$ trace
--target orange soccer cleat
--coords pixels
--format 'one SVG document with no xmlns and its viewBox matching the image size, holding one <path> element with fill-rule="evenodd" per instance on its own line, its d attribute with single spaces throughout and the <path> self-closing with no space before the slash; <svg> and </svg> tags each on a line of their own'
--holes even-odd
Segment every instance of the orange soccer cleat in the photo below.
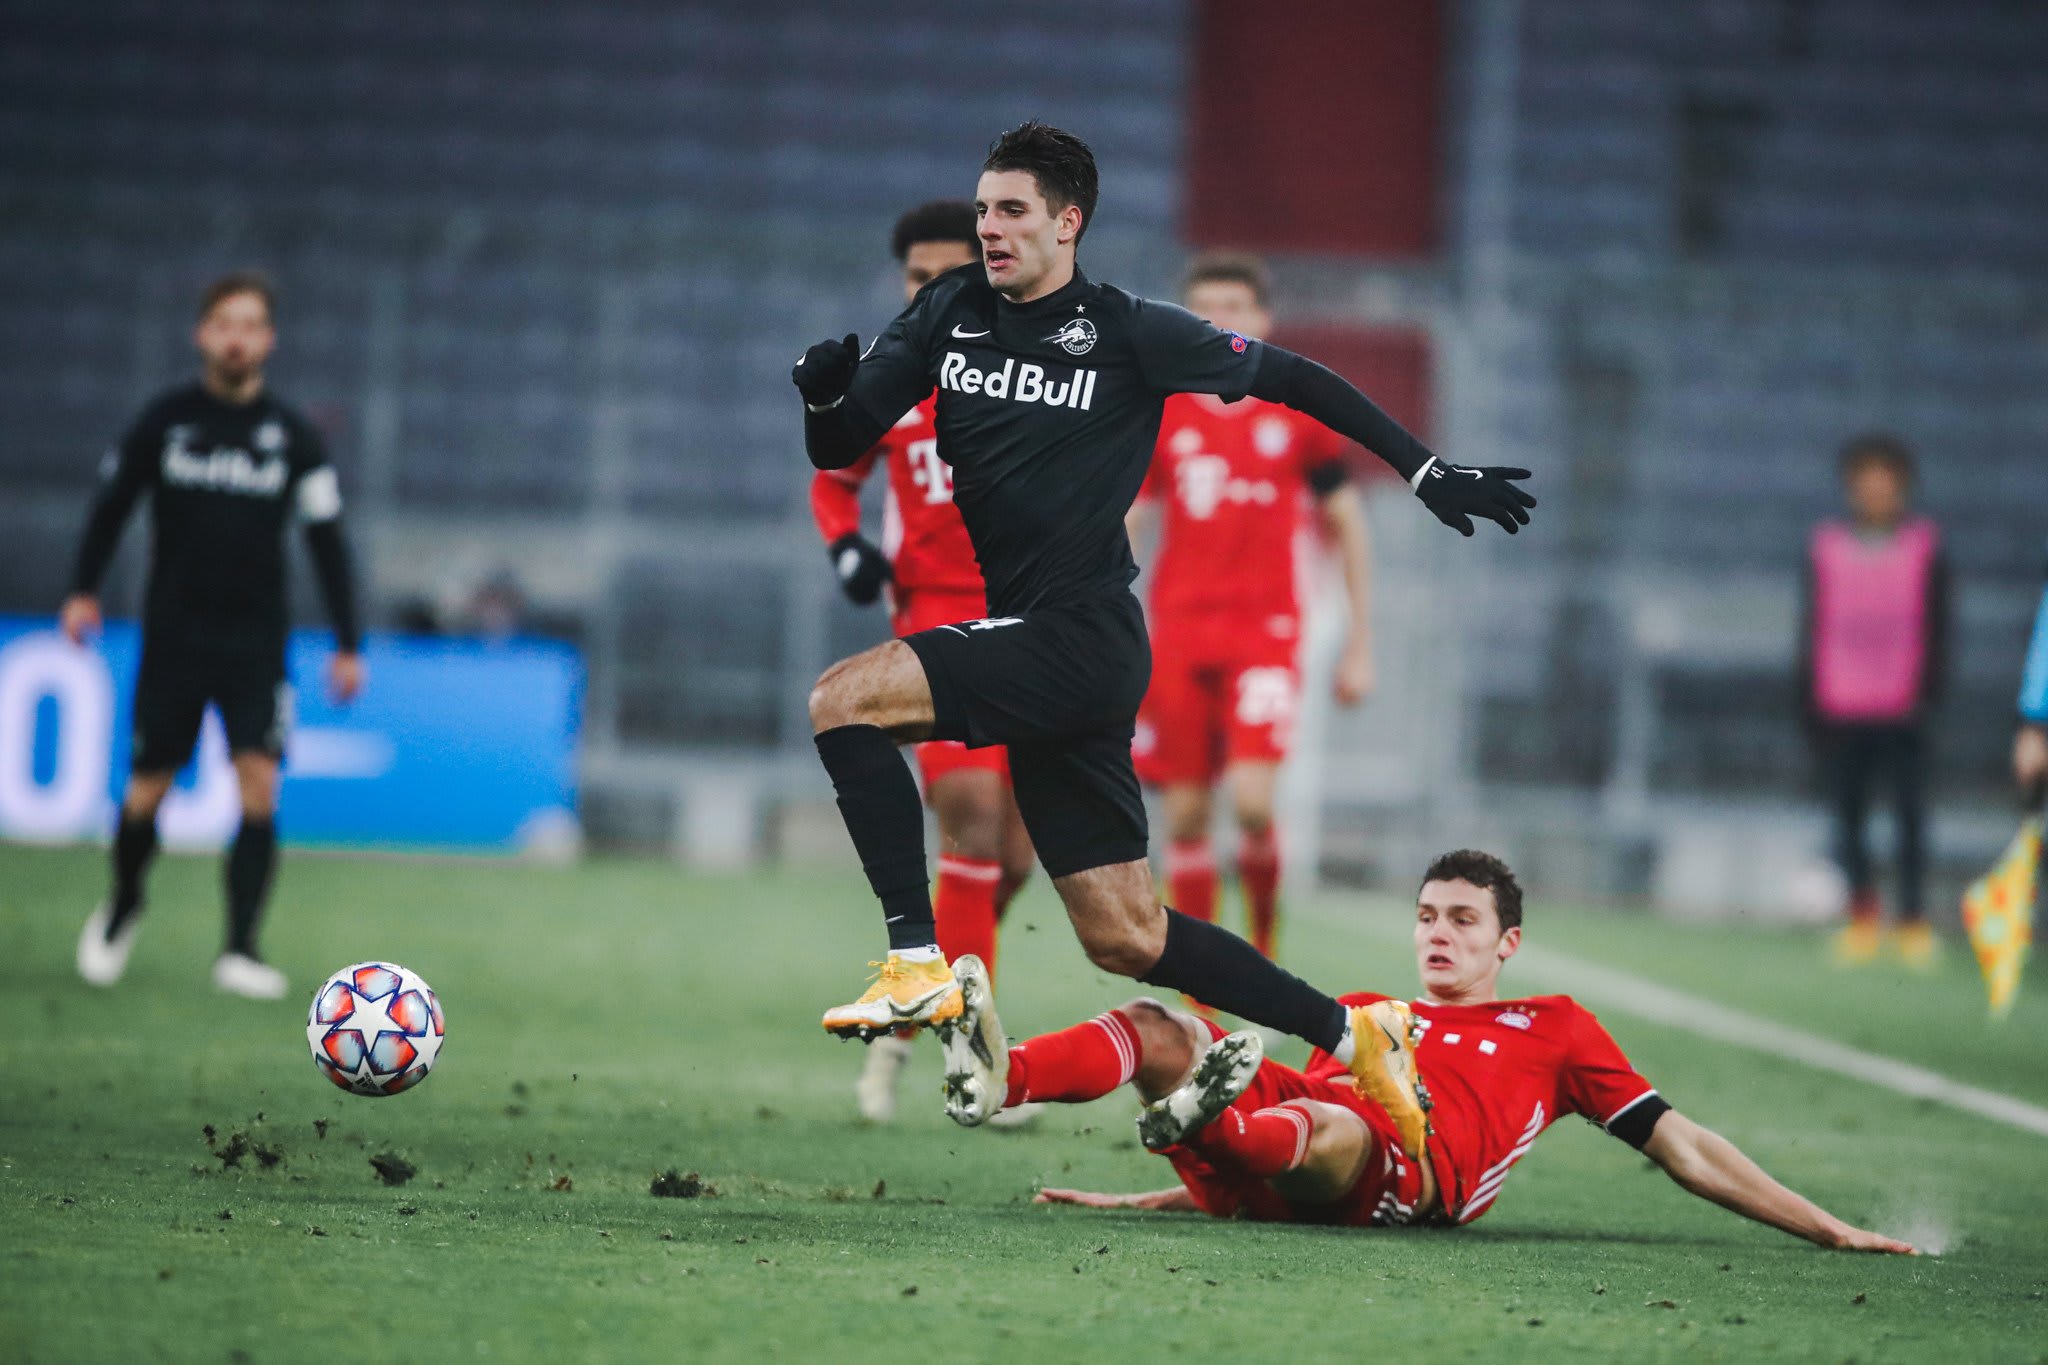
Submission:
<svg viewBox="0 0 2048 1365">
<path fill-rule="evenodd" d="M 1405 1154 L 1418 1161 L 1424 1157 L 1429 1129 L 1427 1114 L 1432 1103 L 1417 1066 L 1415 1044 L 1420 1033 L 1408 1004 L 1395 1000 L 1384 1000 L 1349 1010 L 1355 1052 L 1349 1065 L 1357 1094 L 1378 1104 L 1394 1120 Z"/>
<path fill-rule="evenodd" d="M 1902 923 L 1895 928 L 1891 938 L 1891 946 L 1901 962 L 1910 969 L 1920 972 L 1930 972 L 1940 964 L 1941 943 L 1926 920 L 1916 919 Z"/>
<path fill-rule="evenodd" d="M 1848 921 L 1834 936 L 1830 952 L 1836 965 L 1845 967 L 1866 965 L 1875 961 L 1884 945 L 1885 935 L 1881 907 L 1874 892 L 1862 891 L 1852 897 Z"/>
<path fill-rule="evenodd" d="M 925 961 L 908 961 L 892 951 L 885 960 L 868 964 L 878 969 L 876 978 L 858 1000 L 826 1011 L 821 1020 L 824 1030 L 842 1037 L 860 1037 L 866 1042 L 898 1030 L 947 1023 L 959 1017 L 962 1009 L 962 995 L 948 964 L 941 957 Z"/>
</svg>

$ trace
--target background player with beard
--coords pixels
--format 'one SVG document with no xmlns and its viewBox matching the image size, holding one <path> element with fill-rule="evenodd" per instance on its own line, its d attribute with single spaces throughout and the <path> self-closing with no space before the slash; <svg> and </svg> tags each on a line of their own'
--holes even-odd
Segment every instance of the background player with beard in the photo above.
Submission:
<svg viewBox="0 0 2048 1365">
<path fill-rule="evenodd" d="M 933 402 L 929 397 L 901 417 L 869 452 L 844 469 L 817 471 L 811 487 L 811 507 L 844 592 L 855 604 L 872 604 L 887 585 L 896 636 L 986 615 L 985 587 L 968 536 L 952 500 L 953 478 L 933 428 Z M 1011 794 L 1005 751 L 999 747 L 972 749 L 956 741 L 932 740 L 916 748 L 926 799 L 936 817 L 941 843 L 933 908 L 938 946 L 948 959 L 975 954 L 994 969 L 999 919 L 1033 867 L 1033 852 Z M 980 259 L 973 206 L 955 200 L 926 202 L 903 215 L 892 229 L 892 253 L 902 268 L 906 304 L 933 278 Z M 856 1091 L 863 1116 L 879 1123 L 893 1116 L 897 1083 L 910 1051 L 909 1038 L 888 1034 L 873 1041 Z M 888 493 L 883 544 L 878 547 L 860 532 L 859 489 L 879 464 L 886 469 Z"/>
<path fill-rule="evenodd" d="M 1397 1034 L 1380 1015 L 1354 1014 L 1216 926 L 1162 909 L 1147 866 L 1146 825 L 1129 747 L 1150 667 L 1142 614 L 1128 588 L 1136 572 L 1122 520 L 1143 481 L 1167 393 L 1254 394 L 1297 409 L 1388 459 L 1440 519 L 1469 535 L 1474 514 L 1515 531 L 1535 501 L 1512 483 L 1526 471 L 1448 467 L 1348 383 L 1314 362 L 1085 278 L 1075 256 L 1098 199 L 1094 157 L 1078 137 L 1030 122 L 998 138 L 985 162 L 975 198 L 984 260 L 933 280 L 863 354 L 853 336 L 811 346 L 791 373 L 805 403 L 806 448 L 816 468 L 845 468 L 937 386 L 937 439 L 955 471 L 955 497 L 988 584 L 991 619 L 947 625 L 878 646 L 827 671 L 809 701 L 819 752 L 888 927 L 890 950 L 877 979 L 857 1001 L 825 1012 L 828 1032 L 870 1035 L 908 1024 L 939 1024 L 943 1041 L 975 1040 L 968 997 L 986 994 L 985 978 L 962 987 L 935 944 L 917 790 L 895 746 L 935 738 L 1008 745 L 1018 807 L 1089 957 L 1101 968 L 1185 992 L 1238 1015 L 1298 1035 L 1357 1065 L 1359 1083 L 1399 1104 L 1405 1058 Z M 972 1122 L 994 1109 L 990 1097 L 957 1091 L 950 1102 Z"/>
<path fill-rule="evenodd" d="M 134 708 L 134 749 L 114 843 L 112 894 L 88 919 L 77 946 L 77 970 L 92 985 L 112 985 L 124 972 L 143 904 L 145 873 L 157 846 L 156 815 L 178 771 L 191 759 L 208 702 L 219 710 L 237 778 L 243 819 L 226 858 L 227 937 L 212 978 L 222 990 L 255 998 L 281 998 L 286 978 L 259 958 L 255 938 L 276 863 L 276 790 L 292 709 L 285 672 L 286 610 L 284 531 L 293 513 L 301 520 L 338 643 L 327 673 L 336 700 L 352 700 L 364 679 L 338 483 L 317 429 L 265 388 L 264 366 L 275 344 L 272 289 L 265 276 L 244 272 L 224 277 L 205 290 L 194 340 L 202 359 L 202 378 L 152 399 L 106 459 L 60 619 L 65 634 L 81 644 L 102 622 L 97 590 L 135 500 L 150 494 L 153 544 Z"/>
<path fill-rule="evenodd" d="M 1167 880 L 1170 899 L 1182 912 L 1207 921 L 1216 918 L 1218 877 L 1209 841 L 1212 791 L 1220 775 L 1227 784 L 1239 837 L 1237 865 L 1253 945 L 1270 958 L 1274 953 L 1281 862 L 1273 811 L 1278 768 L 1288 749 L 1298 704 L 1302 613 L 1297 557 L 1310 500 L 1342 563 L 1349 623 L 1333 684 L 1340 705 L 1356 705 L 1372 688 L 1368 533 L 1362 502 L 1350 484 L 1339 437 L 1288 408 L 1252 396 L 1228 405 L 1206 394 L 1176 394 L 1168 397 L 1149 476 L 1126 520 L 1135 548 L 1158 512 L 1162 539 L 1152 574 L 1147 624 L 1154 654 L 1153 680 L 1139 717 L 1135 759 L 1141 780 L 1161 788 L 1168 831 Z M 1260 341 L 1271 329 L 1266 270 L 1255 257 L 1219 253 L 1199 258 L 1190 268 L 1182 297 L 1190 312 L 1228 331 Z"/>
<path fill-rule="evenodd" d="M 1438 858 L 1427 871 L 1417 897 L 1414 948 L 1424 991 L 1412 1007 L 1424 1030 L 1417 1061 L 1435 1100 L 1427 1159 L 1409 1161 L 1388 1114 L 1344 1085 L 1345 1067 L 1320 1052 L 1300 1071 L 1265 1060 L 1257 1033 L 1223 1035 L 1214 1025 L 1146 999 L 1084 1024 L 1010 1049 L 1002 1079 L 1009 1096 L 1084 1102 L 1129 1081 L 1148 1104 L 1138 1123 L 1146 1146 L 1170 1159 L 1183 1183 L 1163 1191 L 1123 1195 L 1047 1188 L 1037 1202 L 1200 1211 L 1219 1217 L 1361 1226 L 1471 1222 L 1491 1208 L 1510 1171 L 1550 1122 L 1575 1113 L 1641 1151 L 1686 1190 L 1752 1219 L 1828 1248 L 1912 1254 L 1911 1245 L 1852 1226 L 1776 1182 L 1733 1144 L 1674 1110 L 1634 1069 L 1595 1017 L 1567 995 L 1498 1000 L 1498 976 L 1521 944 L 1522 892 L 1509 868 L 1492 855 L 1463 849 Z M 1345 1000 L 1370 1003 L 1385 997 L 1363 992 Z"/>
</svg>

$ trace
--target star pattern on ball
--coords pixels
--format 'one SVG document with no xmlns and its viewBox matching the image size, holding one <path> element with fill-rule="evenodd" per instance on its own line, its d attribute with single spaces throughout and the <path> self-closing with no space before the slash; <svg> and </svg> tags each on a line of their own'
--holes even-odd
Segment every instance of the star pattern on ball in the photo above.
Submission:
<svg viewBox="0 0 2048 1365">
<path fill-rule="evenodd" d="M 355 964 L 331 975 L 314 997 L 306 1030 L 312 1053 L 323 1074 L 338 1087 L 359 1095 L 384 1096 L 407 1090 L 424 1078 L 435 1062 L 445 1030 L 439 1003 L 427 982 L 394 963 L 374 961 Z"/>
<path fill-rule="evenodd" d="M 355 1008 L 349 1016 L 333 1025 L 331 1032 L 354 1031 L 361 1038 L 363 1051 L 360 1061 L 353 1072 L 344 1072 L 355 1078 L 375 1075 L 378 1071 L 372 1060 L 379 1037 L 384 1033 L 405 1033 L 399 1024 L 391 1018 L 389 1010 L 398 993 L 394 991 L 375 999 L 354 992 Z"/>
</svg>

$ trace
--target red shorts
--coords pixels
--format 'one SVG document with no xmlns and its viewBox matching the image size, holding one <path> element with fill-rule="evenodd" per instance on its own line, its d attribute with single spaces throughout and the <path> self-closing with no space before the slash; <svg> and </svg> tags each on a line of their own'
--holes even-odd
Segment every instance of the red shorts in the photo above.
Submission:
<svg viewBox="0 0 2048 1365">
<path fill-rule="evenodd" d="M 1165 619 L 1152 624 L 1153 671 L 1150 687 L 1140 712 L 1133 749 L 1138 775 L 1148 785 L 1214 782 L 1229 764 L 1241 761 L 1278 763 L 1285 757 L 1292 737 L 1300 689 L 1298 622 L 1290 616 L 1235 622 L 1220 618 L 1195 622 Z"/>
<path fill-rule="evenodd" d="M 892 624 L 897 637 L 958 622 L 984 619 L 987 614 L 984 594 L 980 593 L 933 590 L 897 593 Z M 974 749 L 956 741 L 928 741 L 917 746 L 916 756 L 925 792 L 940 779 L 955 771 L 991 771 L 1008 780 L 1007 750 L 999 745 Z"/>
<path fill-rule="evenodd" d="M 1212 1166 L 1202 1155 L 1184 1147 L 1172 1147 L 1164 1153 L 1202 1211 L 1214 1217 L 1355 1227 L 1396 1225 L 1411 1222 L 1423 1195 L 1423 1169 L 1403 1155 L 1396 1126 L 1380 1107 L 1359 1097 L 1345 1081 L 1316 1079 L 1292 1068 L 1269 1061 L 1263 1063 L 1246 1092 L 1230 1107 L 1247 1114 L 1300 1099 L 1335 1104 L 1359 1115 L 1371 1131 L 1374 1150 L 1360 1179 L 1340 1200 L 1326 1204 L 1299 1204 L 1278 1194 L 1265 1180 Z M 1211 1034 L 1220 1039 L 1224 1031 L 1210 1023 Z"/>
</svg>

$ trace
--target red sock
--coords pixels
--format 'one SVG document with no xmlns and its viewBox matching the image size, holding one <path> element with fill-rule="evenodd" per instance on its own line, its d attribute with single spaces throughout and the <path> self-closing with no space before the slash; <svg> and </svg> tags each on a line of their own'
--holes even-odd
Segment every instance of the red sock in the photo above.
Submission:
<svg viewBox="0 0 2048 1365">
<path fill-rule="evenodd" d="M 1217 901 L 1217 875 L 1207 839 L 1177 840 L 1170 842 L 1166 860 L 1168 898 L 1174 908 L 1191 917 L 1207 922 L 1215 922 Z"/>
<path fill-rule="evenodd" d="M 1006 1108 L 1029 1101 L 1078 1103 L 1099 1098 L 1131 1080 L 1140 1059 L 1140 1038 L 1132 1022 L 1119 1011 L 1112 1011 L 1080 1025 L 1028 1040 L 1010 1049 Z"/>
<path fill-rule="evenodd" d="M 949 962 L 971 953 L 980 957 L 994 977 L 997 939 L 996 891 L 1001 877 L 1000 865 L 994 861 L 943 854 L 938 861 L 938 879 L 933 905 L 937 939 L 942 953 Z"/>
<path fill-rule="evenodd" d="M 1226 1110 L 1185 1144 L 1193 1151 L 1263 1180 L 1298 1167 L 1307 1155 L 1313 1128 L 1311 1119 L 1299 1108 L 1279 1106 L 1246 1113 L 1235 1107 Z"/>
<path fill-rule="evenodd" d="M 1258 951 L 1269 958 L 1274 955 L 1278 908 L 1278 892 L 1281 868 L 1278 844 L 1274 832 L 1269 828 L 1256 835 L 1246 834 L 1241 841 L 1238 852 L 1238 872 L 1247 902 L 1251 941 Z"/>
</svg>

